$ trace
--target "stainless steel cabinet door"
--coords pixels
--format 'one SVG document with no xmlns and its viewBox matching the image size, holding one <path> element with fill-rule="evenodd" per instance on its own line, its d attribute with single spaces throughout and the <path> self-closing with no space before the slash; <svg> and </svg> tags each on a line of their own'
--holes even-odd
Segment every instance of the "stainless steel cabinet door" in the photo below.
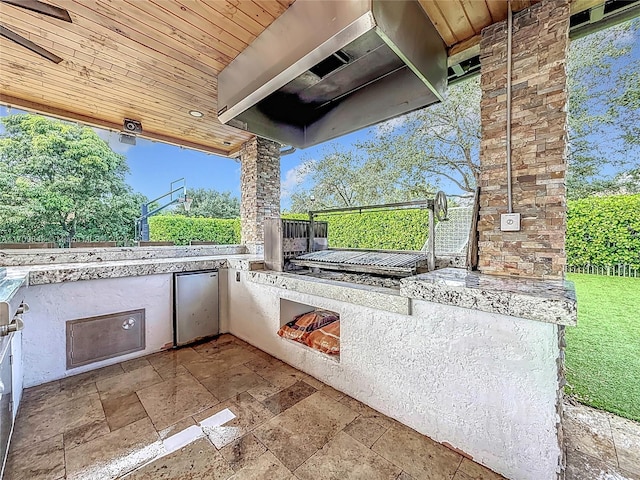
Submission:
<svg viewBox="0 0 640 480">
<path fill-rule="evenodd" d="M 218 271 L 208 272 L 191 272 L 176 274 L 174 278 L 174 300 L 175 304 L 174 319 L 175 345 L 184 345 L 205 337 L 217 335 L 219 331 L 218 290 Z"/>
</svg>

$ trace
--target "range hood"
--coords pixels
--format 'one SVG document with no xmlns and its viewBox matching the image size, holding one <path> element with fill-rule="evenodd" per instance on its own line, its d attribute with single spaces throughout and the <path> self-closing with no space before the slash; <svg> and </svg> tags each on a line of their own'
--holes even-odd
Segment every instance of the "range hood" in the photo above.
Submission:
<svg viewBox="0 0 640 480">
<path fill-rule="evenodd" d="M 287 145 L 304 148 L 441 101 L 447 83 L 447 57 L 445 45 L 431 22 L 416 0 L 297 0 L 218 75 L 218 116 L 220 121 Z"/>
</svg>

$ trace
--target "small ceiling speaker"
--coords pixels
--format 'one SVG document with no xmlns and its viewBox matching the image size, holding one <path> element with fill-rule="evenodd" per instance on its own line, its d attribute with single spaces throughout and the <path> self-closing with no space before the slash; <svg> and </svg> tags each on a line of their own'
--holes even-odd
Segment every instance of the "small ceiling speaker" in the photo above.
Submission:
<svg viewBox="0 0 640 480">
<path fill-rule="evenodd" d="M 125 118 L 124 120 L 123 127 L 124 132 L 129 133 L 138 134 L 142 132 L 142 125 L 140 121 Z"/>
</svg>

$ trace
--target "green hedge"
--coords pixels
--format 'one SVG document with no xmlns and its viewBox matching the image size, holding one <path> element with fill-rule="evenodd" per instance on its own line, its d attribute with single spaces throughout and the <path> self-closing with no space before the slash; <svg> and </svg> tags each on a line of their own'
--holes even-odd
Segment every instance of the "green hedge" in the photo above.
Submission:
<svg viewBox="0 0 640 480">
<path fill-rule="evenodd" d="M 628 264 L 640 269 L 640 194 L 589 198 L 568 202 L 568 224 L 566 242 L 568 264 L 576 266 Z M 428 212 L 424 210 L 400 210 L 388 212 L 367 212 L 351 214 L 321 216 L 317 219 L 329 221 L 329 243 L 332 247 L 413 250 L 420 250 L 426 241 L 428 226 Z M 150 217 L 151 240 L 162 241 L 173 241 L 177 244 L 188 244 L 190 240 L 214 241 L 220 244 L 240 244 L 240 219 L 191 218 L 172 215 Z M 285 218 L 308 219 L 305 214 L 284 214 Z"/>
<path fill-rule="evenodd" d="M 569 202 L 567 226 L 566 248 L 568 264 L 576 266 L 593 265 L 610 265 L 625 264 L 640 268 L 640 194 L 588 198 Z"/>
<path fill-rule="evenodd" d="M 221 244 L 240 244 L 240 219 L 224 219 L 193 217 L 187 217 L 176 215 L 159 215 L 149 218 L 150 241 L 172 241 L 178 245 L 188 245 L 191 240 L 206 241 L 211 241 Z"/>
<path fill-rule="evenodd" d="M 395 211 L 352 213 L 348 214 L 317 216 L 316 221 L 329 221 L 329 245 L 338 248 L 357 248 L 407 250 L 421 250 L 428 235 L 428 210 L 397 210 Z M 307 215 L 290 215 L 283 215 L 284 218 L 308 219 Z"/>
</svg>

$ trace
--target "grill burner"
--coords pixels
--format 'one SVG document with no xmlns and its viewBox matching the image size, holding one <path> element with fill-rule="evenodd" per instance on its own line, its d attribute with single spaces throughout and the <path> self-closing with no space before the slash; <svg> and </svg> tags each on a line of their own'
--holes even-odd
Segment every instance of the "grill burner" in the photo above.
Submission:
<svg viewBox="0 0 640 480">
<path fill-rule="evenodd" d="M 382 275 L 405 276 L 415 275 L 418 267 L 425 267 L 428 263 L 428 255 L 422 253 L 408 252 L 379 252 L 352 250 L 323 250 L 309 253 L 299 256 L 289 262 L 295 265 L 307 267 L 356 272 L 361 272 Z"/>
</svg>

